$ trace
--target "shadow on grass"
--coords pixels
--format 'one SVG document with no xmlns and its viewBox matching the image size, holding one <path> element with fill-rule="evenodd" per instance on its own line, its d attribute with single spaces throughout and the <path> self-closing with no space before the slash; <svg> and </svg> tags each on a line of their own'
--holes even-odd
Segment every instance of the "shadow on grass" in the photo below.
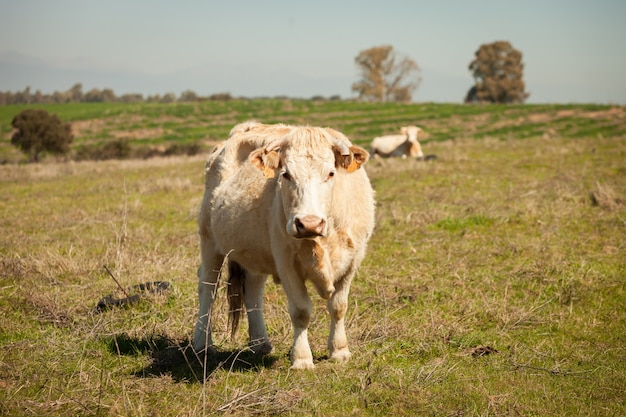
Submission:
<svg viewBox="0 0 626 417">
<path fill-rule="evenodd" d="M 273 355 L 262 356 L 253 354 L 249 349 L 229 351 L 219 351 L 210 355 L 197 354 L 193 349 L 189 341 L 179 342 L 174 341 L 164 336 L 156 336 L 148 338 L 138 338 L 129 336 L 125 334 L 120 334 L 105 339 L 106 346 L 113 354 L 137 356 L 142 355 L 151 355 L 151 364 L 134 374 L 139 377 L 148 377 L 165 375 L 169 374 L 176 382 L 200 382 L 210 378 L 216 371 L 223 370 L 231 372 L 244 372 L 273 367 L 279 358 Z"/>
</svg>

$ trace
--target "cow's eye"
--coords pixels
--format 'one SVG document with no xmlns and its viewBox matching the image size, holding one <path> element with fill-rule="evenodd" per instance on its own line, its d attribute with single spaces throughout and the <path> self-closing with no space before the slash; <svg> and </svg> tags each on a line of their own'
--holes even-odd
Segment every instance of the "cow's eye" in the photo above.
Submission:
<svg viewBox="0 0 626 417">
<path fill-rule="evenodd" d="M 331 180 L 335 175 L 335 171 L 331 171 L 331 173 L 330 171 L 326 180 L 327 181 Z"/>
<path fill-rule="evenodd" d="M 290 174 L 286 171 L 285 170 L 282 174 L 282 176 L 285 180 L 290 181 L 291 181 L 292 178 Z"/>
</svg>

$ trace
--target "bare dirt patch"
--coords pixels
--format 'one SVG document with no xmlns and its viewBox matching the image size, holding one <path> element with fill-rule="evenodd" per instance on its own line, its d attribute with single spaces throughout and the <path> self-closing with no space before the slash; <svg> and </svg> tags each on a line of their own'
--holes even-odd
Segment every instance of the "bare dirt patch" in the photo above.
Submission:
<svg viewBox="0 0 626 417">
<path fill-rule="evenodd" d="M 92 119 L 90 120 L 83 120 L 74 122 L 71 124 L 72 134 L 75 137 L 79 137 L 83 136 L 87 134 L 94 134 L 98 133 L 102 131 L 104 127 L 106 122 L 101 119 Z"/>
<path fill-rule="evenodd" d="M 607 110 L 589 112 L 585 112 L 581 113 L 581 117 L 584 117 L 592 119 L 610 119 L 615 118 L 622 119 L 626 117 L 626 113 L 623 107 L 613 107 Z"/>
</svg>

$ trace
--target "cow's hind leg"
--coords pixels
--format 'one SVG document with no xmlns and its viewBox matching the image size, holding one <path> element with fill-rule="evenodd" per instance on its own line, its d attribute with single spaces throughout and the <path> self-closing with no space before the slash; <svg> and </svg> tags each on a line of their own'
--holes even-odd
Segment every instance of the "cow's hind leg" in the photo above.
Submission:
<svg viewBox="0 0 626 417">
<path fill-rule="evenodd" d="M 264 301 L 264 289 L 267 278 L 267 275 L 259 274 L 254 274 L 247 271 L 244 283 L 244 301 L 247 313 L 249 328 L 249 346 L 254 353 L 263 355 L 268 354 L 273 350 L 267 334 L 263 311 Z"/>
<path fill-rule="evenodd" d="M 331 360 L 340 361 L 346 361 L 351 357 L 351 353 L 348 347 L 348 343 L 345 328 L 345 316 L 348 304 L 348 296 L 352 279 L 352 275 L 348 275 L 338 282 L 335 283 L 335 291 L 327 303 L 327 308 L 329 312 L 331 321 L 328 342 L 329 355 Z"/>
<path fill-rule="evenodd" d="M 212 242 L 207 236 L 201 236 L 201 253 L 202 263 L 198 271 L 198 283 L 199 309 L 198 318 L 195 326 L 193 344 L 195 352 L 201 353 L 206 349 L 207 353 L 213 351 L 213 343 L 211 333 L 211 325 L 210 321 L 213 306 L 218 284 L 218 280 L 223 260 L 223 256 L 217 253 Z"/>
</svg>

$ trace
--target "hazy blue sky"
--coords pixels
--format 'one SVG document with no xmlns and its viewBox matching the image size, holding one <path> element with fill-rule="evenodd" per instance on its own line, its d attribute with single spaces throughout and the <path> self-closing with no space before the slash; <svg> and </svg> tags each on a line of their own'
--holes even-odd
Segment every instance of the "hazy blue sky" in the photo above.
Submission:
<svg viewBox="0 0 626 417">
<path fill-rule="evenodd" d="M 423 82 L 413 97 L 415 101 L 461 101 L 473 81 L 467 67 L 479 45 L 505 39 L 523 53 L 524 75 L 530 102 L 590 102 L 626 104 L 626 0 L 544 0 L 538 1 L 476 0 L 296 1 L 237 1 L 149 0 L 143 1 L 91 0 L 0 0 L 0 90 L 18 91 L 27 86 L 47 92 L 67 90 L 74 82 L 82 82 L 84 91 L 94 88 L 111 88 L 118 94 L 129 92 L 148 94 L 175 92 L 190 89 L 201 95 L 227 91 L 236 96 L 283 95 L 298 97 L 338 94 L 345 98 L 353 96 L 350 86 L 358 78 L 353 58 L 362 50 L 374 46 L 389 44 L 418 63 L 422 69 Z"/>
</svg>

